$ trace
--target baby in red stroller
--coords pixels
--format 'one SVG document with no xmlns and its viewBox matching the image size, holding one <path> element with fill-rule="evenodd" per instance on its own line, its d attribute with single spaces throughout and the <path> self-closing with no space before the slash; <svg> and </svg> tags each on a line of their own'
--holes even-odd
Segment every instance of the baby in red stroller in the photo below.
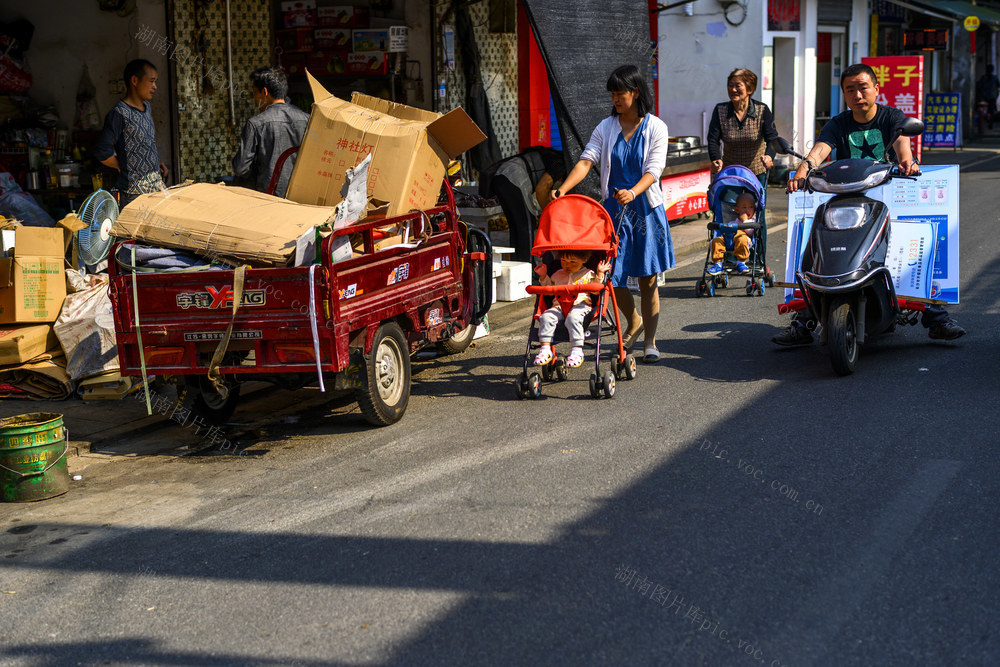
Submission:
<svg viewBox="0 0 1000 667">
<path fill-rule="evenodd" d="M 585 318 L 592 310 L 592 301 L 589 293 L 581 292 L 572 303 L 569 312 L 564 312 L 561 300 L 557 299 L 553 306 L 547 309 L 540 318 L 538 336 L 541 348 L 534 361 L 534 366 L 541 366 L 549 363 L 555 358 L 551 346 L 558 323 L 565 321 L 572 348 L 565 364 L 567 368 L 575 368 L 581 366 L 584 358 L 583 349 L 585 335 L 584 324 Z M 587 250 L 564 250 L 559 253 L 561 268 L 549 278 L 546 263 L 540 263 L 536 270 L 540 277 L 540 285 L 585 285 L 591 283 L 603 283 L 606 274 L 612 266 L 607 259 L 598 262 L 596 272 L 584 265 L 591 259 L 592 253 Z"/>
<path fill-rule="evenodd" d="M 540 398 L 542 378 L 567 380 L 566 369 L 581 366 L 584 360 L 585 340 L 593 340 L 595 369 L 590 378 L 590 393 L 594 398 L 614 396 L 617 378 L 633 379 L 636 374 L 636 359 L 623 347 L 621 325 L 614 292 L 608 279 L 618 252 L 618 238 L 614 224 L 602 205 L 589 197 L 570 194 L 554 200 L 543 210 L 531 254 L 544 260 L 536 271 L 541 277 L 542 285 L 529 285 L 526 290 L 537 297 L 525 353 L 523 369 L 516 381 L 518 398 Z M 558 324 L 565 319 L 572 350 L 564 361 L 557 353 L 554 346 L 560 333 Z M 601 335 L 612 337 L 612 349 L 605 361 L 611 370 L 601 367 Z M 554 269 L 556 256 L 561 268 Z"/>
</svg>

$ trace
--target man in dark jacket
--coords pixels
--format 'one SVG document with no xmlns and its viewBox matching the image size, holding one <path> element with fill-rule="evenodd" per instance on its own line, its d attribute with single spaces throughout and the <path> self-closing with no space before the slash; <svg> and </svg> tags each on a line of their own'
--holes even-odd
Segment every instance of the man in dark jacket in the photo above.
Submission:
<svg viewBox="0 0 1000 667">
<path fill-rule="evenodd" d="M 237 183 L 266 193 L 277 160 L 284 151 L 301 143 L 309 115 L 285 101 L 288 89 L 287 78 L 280 67 L 261 67 L 251 73 L 252 93 L 260 113 L 248 120 L 242 133 L 239 149 L 233 160 L 233 168 Z M 295 160 L 294 154 L 284 165 L 274 193 L 277 197 L 284 197 Z"/>
</svg>

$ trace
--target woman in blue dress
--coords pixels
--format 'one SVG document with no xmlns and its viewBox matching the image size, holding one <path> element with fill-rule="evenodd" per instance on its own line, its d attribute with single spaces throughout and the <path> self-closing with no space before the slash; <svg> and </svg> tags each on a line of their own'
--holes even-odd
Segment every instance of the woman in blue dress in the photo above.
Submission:
<svg viewBox="0 0 1000 667">
<path fill-rule="evenodd" d="M 653 102 L 645 82 L 636 66 L 626 65 L 616 69 L 608 78 L 607 89 L 611 94 L 613 108 L 610 116 L 597 126 L 576 164 L 553 197 L 569 191 L 585 177 L 595 163 L 599 163 L 603 204 L 619 229 L 619 252 L 612 278 L 618 304 L 628 324 L 624 338 L 627 350 L 643 334 L 643 360 L 648 364 L 660 359 L 655 340 L 659 311 L 659 298 L 657 290 L 657 274 L 673 267 L 675 263 L 671 237 L 664 210 L 660 182 L 667 154 L 668 133 L 666 124 L 652 113 Z M 640 288 L 640 313 L 636 310 L 634 300 L 627 286 L 628 277 L 636 277 Z"/>
</svg>

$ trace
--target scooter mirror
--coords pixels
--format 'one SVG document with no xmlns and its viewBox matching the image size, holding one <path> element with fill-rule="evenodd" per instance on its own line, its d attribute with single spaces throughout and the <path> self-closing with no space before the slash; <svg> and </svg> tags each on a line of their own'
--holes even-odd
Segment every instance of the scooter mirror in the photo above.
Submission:
<svg viewBox="0 0 1000 667">
<path fill-rule="evenodd" d="M 899 135 L 903 136 L 912 137 L 920 135 L 924 132 L 924 124 L 918 119 L 910 117 L 907 117 L 899 127 L 898 130 Z"/>
</svg>

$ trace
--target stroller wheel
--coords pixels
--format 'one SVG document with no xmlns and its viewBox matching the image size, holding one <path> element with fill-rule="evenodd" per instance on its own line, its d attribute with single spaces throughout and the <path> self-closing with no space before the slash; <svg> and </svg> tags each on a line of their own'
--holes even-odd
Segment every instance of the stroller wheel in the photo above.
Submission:
<svg viewBox="0 0 1000 667">
<path fill-rule="evenodd" d="M 726 288 L 728 288 L 729 284 L 729 274 L 724 274 L 721 280 L 721 287 Z"/>
<path fill-rule="evenodd" d="M 707 290 L 704 280 L 699 280 L 696 285 L 695 290 L 696 297 L 702 297 Z"/>
<path fill-rule="evenodd" d="M 556 378 L 560 381 L 565 381 L 568 376 L 567 368 L 563 359 L 558 359 L 555 365 L 555 372 Z"/>
<path fill-rule="evenodd" d="M 745 287 L 746 295 L 751 297 L 754 293 L 754 285 L 753 281 L 748 280 Z"/>
<path fill-rule="evenodd" d="M 541 378 L 538 373 L 531 373 L 528 378 L 527 382 L 528 388 L 528 393 L 529 397 L 535 399 L 540 398 L 541 394 Z"/>
<path fill-rule="evenodd" d="M 615 375 L 610 371 L 606 371 L 603 380 L 603 393 L 606 398 L 611 398 L 615 395 L 616 380 Z"/>
<path fill-rule="evenodd" d="M 715 293 L 715 286 L 714 281 L 707 282 L 706 294 L 711 297 L 714 297 Z"/>
<path fill-rule="evenodd" d="M 766 268 L 764 281 L 767 286 L 773 288 L 775 281 L 774 273 L 768 268 Z"/>
<path fill-rule="evenodd" d="M 609 360 L 609 364 L 611 371 L 616 377 L 620 377 L 621 367 L 618 358 L 616 354 L 612 353 L 612 355 Z"/>
<path fill-rule="evenodd" d="M 529 395 L 528 384 L 528 380 L 526 375 L 523 371 L 516 379 L 515 382 L 516 396 L 521 400 L 527 399 Z"/>
<path fill-rule="evenodd" d="M 542 377 L 546 382 L 551 381 L 552 377 L 552 370 L 553 364 L 545 364 L 542 368 Z"/>
<path fill-rule="evenodd" d="M 590 393 L 592 397 L 596 399 L 600 398 L 601 394 L 600 381 L 596 373 L 592 373 L 590 377 L 589 383 Z"/>
<path fill-rule="evenodd" d="M 623 375 L 626 380 L 632 380 L 636 377 L 637 371 L 637 363 L 635 357 L 631 354 L 626 356 L 623 366 Z"/>
</svg>

